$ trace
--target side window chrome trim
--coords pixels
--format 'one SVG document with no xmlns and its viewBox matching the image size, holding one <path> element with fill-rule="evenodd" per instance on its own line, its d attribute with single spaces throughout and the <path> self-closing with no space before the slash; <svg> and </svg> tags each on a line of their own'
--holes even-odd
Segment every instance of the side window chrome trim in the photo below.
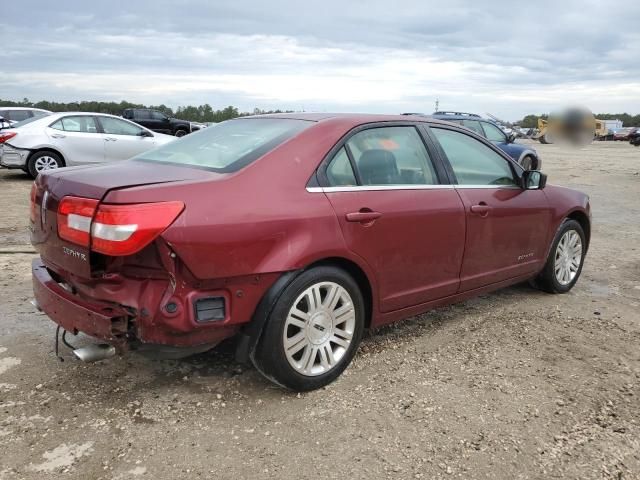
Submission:
<svg viewBox="0 0 640 480">
<path fill-rule="evenodd" d="M 456 184 L 453 188 L 460 189 L 510 189 L 521 190 L 521 187 L 514 185 L 476 185 Z"/>
<path fill-rule="evenodd" d="M 324 193 L 347 192 L 370 191 L 381 191 L 404 190 L 423 190 L 446 189 L 452 189 L 456 187 L 453 185 L 435 184 L 437 185 L 389 185 L 369 186 L 371 185 L 363 186 L 347 186 L 325 187 L 307 187 L 306 190 L 311 193 Z"/>
</svg>

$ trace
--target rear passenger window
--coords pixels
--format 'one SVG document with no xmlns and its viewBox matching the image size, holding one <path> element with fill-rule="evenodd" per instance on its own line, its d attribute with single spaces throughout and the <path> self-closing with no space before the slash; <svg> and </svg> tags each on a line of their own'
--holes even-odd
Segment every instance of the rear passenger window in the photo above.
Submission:
<svg viewBox="0 0 640 480">
<path fill-rule="evenodd" d="M 339 150 L 327 168 L 326 174 L 329 182 L 329 186 L 355 186 L 357 183 L 350 161 L 344 147 Z"/>
<path fill-rule="evenodd" d="M 97 127 L 94 118 L 89 116 L 70 116 L 62 118 L 49 127 L 51 128 L 68 132 L 89 133 L 97 133 Z"/>
<path fill-rule="evenodd" d="M 432 131 L 443 149 L 460 185 L 476 185 L 480 186 L 489 185 L 507 185 L 512 186 L 516 185 L 513 172 L 507 160 L 502 157 L 480 141 L 462 133 L 444 129 L 432 127 Z"/>
<path fill-rule="evenodd" d="M 348 140 L 347 145 L 354 158 L 363 185 L 432 185 L 438 183 L 434 168 L 421 138 L 415 127 L 380 127 L 362 131 L 356 134 Z"/>
</svg>

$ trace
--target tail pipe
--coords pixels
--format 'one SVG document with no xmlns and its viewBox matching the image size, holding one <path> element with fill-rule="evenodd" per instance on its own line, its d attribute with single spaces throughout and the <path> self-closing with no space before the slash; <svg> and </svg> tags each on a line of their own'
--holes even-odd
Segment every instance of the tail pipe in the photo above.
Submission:
<svg viewBox="0 0 640 480">
<path fill-rule="evenodd" d="M 115 356 L 116 350 L 113 345 L 105 344 L 94 344 L 79 348 L 73 350 L 73 353 L 76 358 L 86 363 L 91 363 L 107 359 Z"/>
</svg>

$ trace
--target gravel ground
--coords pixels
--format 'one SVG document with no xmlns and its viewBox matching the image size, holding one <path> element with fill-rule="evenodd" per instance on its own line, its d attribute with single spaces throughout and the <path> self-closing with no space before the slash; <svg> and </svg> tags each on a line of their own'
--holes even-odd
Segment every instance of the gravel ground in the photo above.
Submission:
<svg viewBox="0 0 640 480">
<path fill-rule="evenodd" d="M 592 242 L 581 280 L 569 295 L 553 296 L 520 285 L 453 306 L 442 308 L 372 333 L 365 339 L 354 362 L 341 379 L 323 390 L 295 395 L 270 385 L 257 372 L 234 363 L 229 346 L 181 361 L 152 361 L 135 355 L 96 364 L 81 364 L 65 352 L 65 362 L 57 361 L 53 353 L 53 324 L 30 305 L 30 250 L 26 233 L 30 181 L 21 173 L 0 171 L 0 202 L 4 206 L 0 234 L 0 282 L 3 287 L 0 309 L 0 479 L 259 478 L 379 478 L 640 479 L 640 205 L 640 150 L 625 143 L 597 143 L 579 150 L 555 145 L 537 145 L 551 182 L 578 188 L 591 195 L 594 223 Z"/>
</svg>

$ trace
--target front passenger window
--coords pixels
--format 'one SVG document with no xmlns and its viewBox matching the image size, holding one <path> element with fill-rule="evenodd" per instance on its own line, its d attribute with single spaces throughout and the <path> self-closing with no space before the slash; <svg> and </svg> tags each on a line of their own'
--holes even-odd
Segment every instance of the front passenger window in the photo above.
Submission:
<svg viewBox="0 0 640 480">
<path fill-rule="evenodd" d="M 460 132 L 432 127 L 432 131 L 440 144 L 453 170 L 459 184 L 477 186 L 493 185 L 498 186 L 504 185 L 511 186 L 517 186 L 513 172 L 508 162 L 497 153 L 480 141 Z"/>
<path fill-rule="evenodd" d="M 104 134 L 139 136 L 143 130 L 135 125 L 126 121 L 111 117 L 100 117 L 100 122 L 103 128 Z"/>
</svg>

